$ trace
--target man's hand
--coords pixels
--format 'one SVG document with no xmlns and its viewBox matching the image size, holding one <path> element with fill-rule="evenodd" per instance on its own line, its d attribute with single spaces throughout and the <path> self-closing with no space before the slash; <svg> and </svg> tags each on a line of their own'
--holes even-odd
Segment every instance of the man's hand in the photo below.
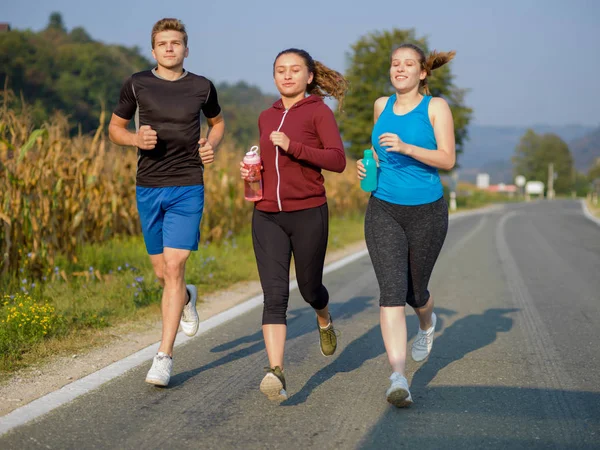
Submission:
<svg viewBox="0 0 600 450">
<path fill-rule="evenodd" d="M 214 151 L 211 143 L 205 138 L 201 138 L 198 142 L 199 146 L 200 144 L 199 152 L 201 159 L 204 165 L 214 162 Z"/>
<path fill-rule="evenodd" d="M 141 126 L 136 134 L 135 145 L 139 148 L 143 150 L 150 150 L 154 149 L 157 143 L 157 132 L 148 125 Z"/>
</svg>

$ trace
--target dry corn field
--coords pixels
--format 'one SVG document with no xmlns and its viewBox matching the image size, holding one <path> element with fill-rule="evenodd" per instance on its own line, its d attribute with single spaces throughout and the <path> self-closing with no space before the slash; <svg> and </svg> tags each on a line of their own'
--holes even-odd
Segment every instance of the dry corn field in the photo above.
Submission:
<svg viewBox="0 0 600 450">
<path fill-rule="evenodd" d="M 95 136 L 70 136 L 68 119 L 59 114 L 40 128 L 34 129 L 32 116 L 24 103 L 17 111 L 8 107 L 4 100 L 0 112 L 0 275 L 16 275 L 26 259 L 28 272 L 34 277 L 40 277 L 51 268 L 57 255 L 61 254 L 73 260 L 77 260 L 77 250 L 82 244 L 103 242 L 117 235 L 130 235 L 140 233 L 135 201 L 135 189 L 136 153 L 134 149 L 115 146 L 107 138 L 104 115 Z M 239 148 L 226 141 L 221 148 L 215 163 L 207 167 L 205 178 L 206 205 L 202 225 L 202 240 L 218 241 L 228 234 L 236 233 L 249 226 L 252 206 L 243 199 L 243 183 L 239 176 L 239 162 L 246 149 Z M 367 197 L 359 188 L 352 160 L 348 162 L 348 167 L 343 174 L 325 173 L 331 215 L 341 215 L 364 211 Z"/>
</svg>

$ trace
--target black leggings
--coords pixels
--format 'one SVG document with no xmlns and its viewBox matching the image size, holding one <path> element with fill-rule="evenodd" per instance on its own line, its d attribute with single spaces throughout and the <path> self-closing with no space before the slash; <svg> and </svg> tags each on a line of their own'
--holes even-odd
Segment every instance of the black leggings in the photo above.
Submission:
<svg viewBox="0 0 600 450">
<path fill-rule="evenodd" d="M 403 306 L 407 303 L 416 309 L 425 306 L 430 297 L 427 287 L 434 266 L 443 245 L 448 230 L 448 213 L 446 201 L 443 197 L 436 201 L 428 204 L 412 206 L 398 205 L 370 197 L 365 218 L 365 236 L 368 249 L 380 288 L 380 306 Z"/>
<path fill-rule="evenodd" d="M 317 311 L 327 307 L 329 295 L 322 282 L 323 270 L 328 238 L 328 208 L 325 204 L 321 206 L 300 211 L 267 213 L 254 209 L 252 227 L 253 244 L 261 283 L 264 294 L 263 324 L 286 324 L 286 317 L 289 295 L 289 276 L 291 256 L 293 252 L 299 290 L 303 298 Z"/>
</svg>

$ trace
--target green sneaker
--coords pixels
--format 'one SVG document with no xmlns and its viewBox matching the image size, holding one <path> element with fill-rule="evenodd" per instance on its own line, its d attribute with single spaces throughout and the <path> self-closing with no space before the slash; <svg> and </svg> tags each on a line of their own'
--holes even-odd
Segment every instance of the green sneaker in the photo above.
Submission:
<svg viewBox="0 0 600 450">
<path fill-rule="evenodd" d="M 337 333 L 333 326 L 333 323 L 330 314 L 330 323 L 326 328 L 322 328 L 319 324 L 317 319 L 317 324 L 319 332 L 320 338 L 320 344 L 321 352 L 325 357 L 331 356 L 335 353 L 337 346 Z"/>
<path fill-rule="evenodd" d="M 282 401 L 287 399 L 286 385 L 284 375 L 280 367 L 276 366 L 276 368 L 264 367 L 267 372 L 260 385 L 260 391 L 267 396 L 268 399 L 274 401 Z"/>
</svg>

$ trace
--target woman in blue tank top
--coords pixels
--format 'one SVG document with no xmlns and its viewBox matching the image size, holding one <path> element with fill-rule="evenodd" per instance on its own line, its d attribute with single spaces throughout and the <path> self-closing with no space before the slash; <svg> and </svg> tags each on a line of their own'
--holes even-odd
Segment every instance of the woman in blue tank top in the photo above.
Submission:
<svg viewBox="0 0 600 450">
<path fill-rule="evenodd" d="M 446 236 L 448 225 L 448 211 L 437 169 L 451 170 L 455 163 L 455 142 L 453 120 L 449 106 L 444 99 L 430 96 L 427 81 L 431 71 L 449 62 L 456 52 L 442 53 L 433 52 L 428 58 L 421 49 L 412 44 L 401 44 L 391 55 L 390 78 L 396 92 L 391 96 L 375 100 L 372 144 L 378 163 L 378 184 L 369 201 L 365 217 L 365 238 L 380 289 L 380 317 L 383 340 L 393 372 L 390 377 L 391 385 L 386 393 L 387 401 L 398 407 L 410 406 L 412 400 L 405 374 L 407 339 L 405 308 L 406 303 L 413 307 L 419 319 L 420 327 L 412 347 L 412 356 L 415 361 L 424 361 L 431 351 L 436 323 L 433 301 L 427 288 L 432 271 Z M 364 178 L 365 170 L 361 160 L 357 162 L 358 179 Z"/>
</svg>

